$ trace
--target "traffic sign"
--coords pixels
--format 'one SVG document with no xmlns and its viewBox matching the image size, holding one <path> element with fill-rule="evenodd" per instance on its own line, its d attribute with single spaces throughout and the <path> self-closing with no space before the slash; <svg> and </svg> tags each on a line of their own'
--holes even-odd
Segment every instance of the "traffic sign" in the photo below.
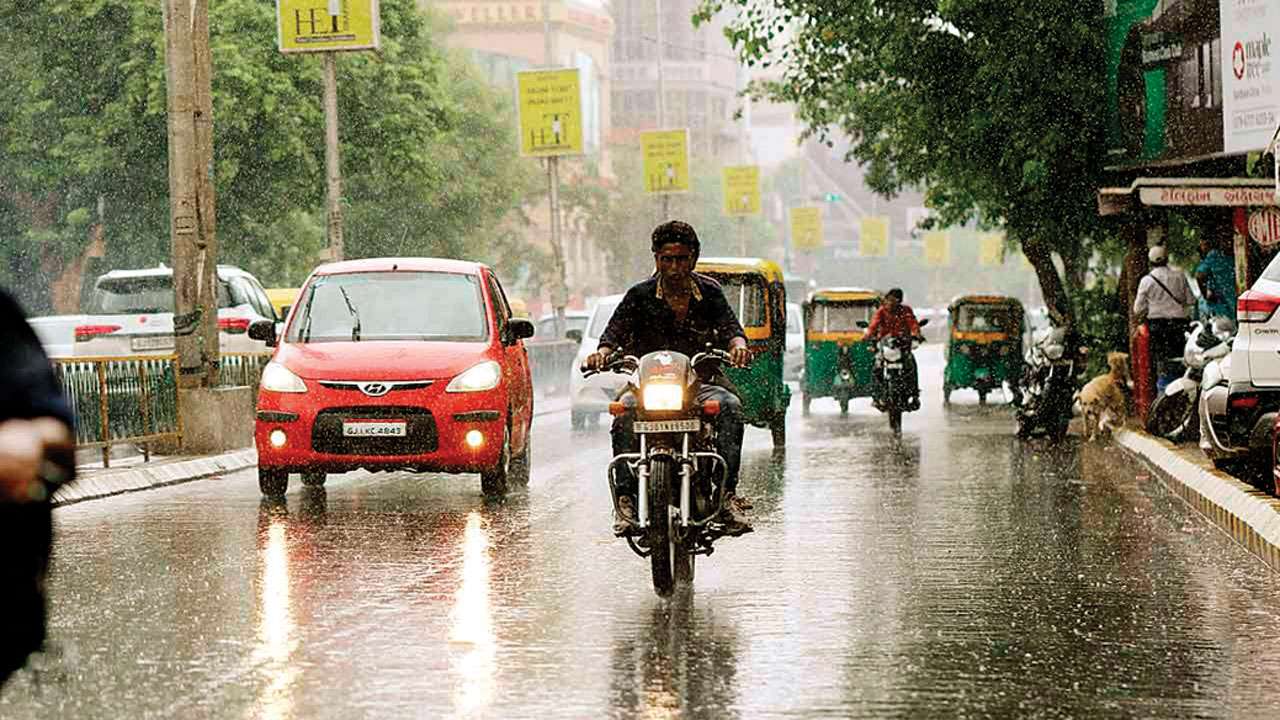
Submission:
<svg viewBox="0 0 1280 720">
<path fill-rule="evenodd" d="M 688 130 L 684 129 L 644 131 L 640 135 L 643 158 L 645 191 L 651 193 L 673 193 L 688 192 L 690 188 L 689 166 Z"/>
<path fill-rule="evenodd" d="M 932 231 L 924 233 L 924 253 L 926 264 L 932 266 L 946 266 L 950 264 L 950 240 L 949 233 L 942 231 Z"/>
<path fill-rule="evenodd" d="M 1002 264 L 1003 256 L 1004 237 L 1003 233 L 992 232 L 979 235 L 979 264 L 983 266 L 997 266 Z"/>
<path fill-rule="evenodd" d="M 1248 226 L 1250 235 L 1261 247 L 1269 249 L 1280 243 L 1280 210 L 1275 207 L 1267 207 L 1253 211 L 1248 218 Z"/>
<path fill-rule="evenodd" d="M 790 209 L 789 213 L 792 247 L 798 250 L 812 250 L 821 249 L 824 244 L 822 221 L 820 207 L 800 207 Z"/>
<path fill-rule="evenodd" d="M 864 216 L 861 221 L 860 246 L 860 254 L 864 257 L 887 257 L 889 253 L 889 218 L 881 216 Z"/>
<path fill-rule="evenodd" d="M 378 0 L 276 0 L 277 16 L 277 44 L 281 53 L 292 53 L 369 50 L 380 48 L 380 20 Z"/>
<path fill-rule="evenodd" d="M 760 170 L 759 166 L 751 165 L 749 166 L 729 166 L 722 169 L 723 212 L 728 216 L 752 216 L 761 214 Z"/>
<path fill-rule="evenodd" d="M 520 155 L 530 157 L 546 157 L 584 154 L 579 70 L 575 68 L 561 69 L 521 71 L 517 73 L 518 110 L 520 134 Z"/>
</svg>

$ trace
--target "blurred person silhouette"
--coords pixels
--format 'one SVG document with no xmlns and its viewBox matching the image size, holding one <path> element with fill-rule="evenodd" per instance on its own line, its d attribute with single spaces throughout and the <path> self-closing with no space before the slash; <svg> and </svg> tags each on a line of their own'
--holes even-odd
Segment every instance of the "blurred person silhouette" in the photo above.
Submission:
<svg viewBox="0 0 1280 720">
<path fill-rule="evenodd" d="M 75 473 L 73 418 L 49 360 L 18 303 L 0 287 L 0 543 L 5 551 L 0 566 L 0 674 L 0 686 L 15 671 L 24 666 L 30 654 L 43 648 L 46 630 L 45 580 L 52 543 L 52 493 L 59 486 L 71 480 Z"/>
</svg>

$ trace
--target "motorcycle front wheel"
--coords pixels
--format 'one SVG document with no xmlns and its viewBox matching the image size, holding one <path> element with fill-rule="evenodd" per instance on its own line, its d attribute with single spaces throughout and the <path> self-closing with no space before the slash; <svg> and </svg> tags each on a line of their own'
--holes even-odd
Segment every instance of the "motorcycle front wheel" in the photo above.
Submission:
<svg viewBox="0 0 1280 720">
<path fill-rule="evenodd" d="M 671 508 L 678 500 L 678 489 L 675 485 L 676 476 L 674 463 L 667 457 L 655 457 L 651 459 L 648 493 L 652 582 L 656 594 L 663 597 L 671 596 L 678 582 L 691 582 L 693 577 L 693 556 L 688 553 L 678 531 L 676 516 L 671 512 Z"/>
</svg>

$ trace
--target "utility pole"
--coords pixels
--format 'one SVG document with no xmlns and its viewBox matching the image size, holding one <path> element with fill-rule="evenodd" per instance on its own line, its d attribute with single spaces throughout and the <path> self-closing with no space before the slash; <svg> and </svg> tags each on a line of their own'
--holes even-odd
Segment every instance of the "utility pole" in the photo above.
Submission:
<svg viewBox="0 0 1280 720">
<path fill-rule="evenodd" d="M 665 87 L 664 64 L 665 46 L 663 28 L 664 21 L 662 0 L 655 0 L 657 59 L 656 67 L 657 79 L 657 129 L 662 130 L 666 128 L 665 122 Z M 661 195 L 661 221 L 665 222 L 670 218 L 669 207 L 670 194 L 664 191 Z"/>
<path fill-rule="evenodd" d="M 180 388 L 212 387 L 218 384 L 219 346 L 215 298 L 217 250 L 215 227 L 212 145 L 211 59 L 209 45 L 208 0 L 164 0 L 162 7 L 164 24 L 170 209 L 170 233 L 175 301 L 174 329 L 179 368 L 177 384 Z"/>
<path fill-rule="evenodd" d="M 334 262 L 344 259 L 343 211 L 341 206 L 342 184 L 339 143 L 336 64 L 336 52 L 330 51 L 323 53 L 325 135 L 326 141 L 325 152 L 327 195 L 327 226 L 329 259 Z"/>
</svg>

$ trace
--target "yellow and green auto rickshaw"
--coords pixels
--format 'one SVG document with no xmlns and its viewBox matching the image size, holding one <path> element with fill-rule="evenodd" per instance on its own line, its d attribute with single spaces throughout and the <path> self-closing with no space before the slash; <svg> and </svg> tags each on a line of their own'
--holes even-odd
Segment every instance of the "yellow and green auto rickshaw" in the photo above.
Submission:
<svg viewBox="0 0 1280 720">
<path fill-rule="evenodd" d="M 1018 385 L 1022 370 L 1025 321 L 1023 306 L 1016 299 L 995 295 L 968 295 L 954 299 L 949 307 L 948 337 L 945 354 L 947 360 L 944 372 L 944 403 L 949 404 L 951 391 L 969 387 L 977 390 L 980 404 L 985 404 L 988 393 L 1008 382 L 1014 403 L 1018 404 L 1020 393 Z"/>
<path fill-rule="evenodd" d="M 782 271 L 776 263 L 765 259 L 720 257 L 699 259 L 695 270 L 713 278 L 721 284 L 727 299 L 742 325 L 754 356 L 750 366 L 742 369 L 726 368 L 725 372 L 738 389 L 747 423 L 771 429 L 774 448 L 785 447 L 785 415 L 790 399 L 790 390 L 783 379 L 783 366 L 786 340 L 786 300 Z"/>
<path fill-rule="evenodd" d="M 802 413 L 808 416 L 813 398 L 832 397 L 839 403 L 841 414 L 847 414 L 850 399 L 860 397 L 871 397 L 875 349 L 863 342 L 864 332 L 857 323 L 868 323 L 881 302 L 881 295 L 878 291 L 862 288 L 844 287 L 840 288 L 823 288 L 813 291 L 803 304 L 805 339 L 805 359 L 800 383 L 802 391 Z"/>
</svg>

